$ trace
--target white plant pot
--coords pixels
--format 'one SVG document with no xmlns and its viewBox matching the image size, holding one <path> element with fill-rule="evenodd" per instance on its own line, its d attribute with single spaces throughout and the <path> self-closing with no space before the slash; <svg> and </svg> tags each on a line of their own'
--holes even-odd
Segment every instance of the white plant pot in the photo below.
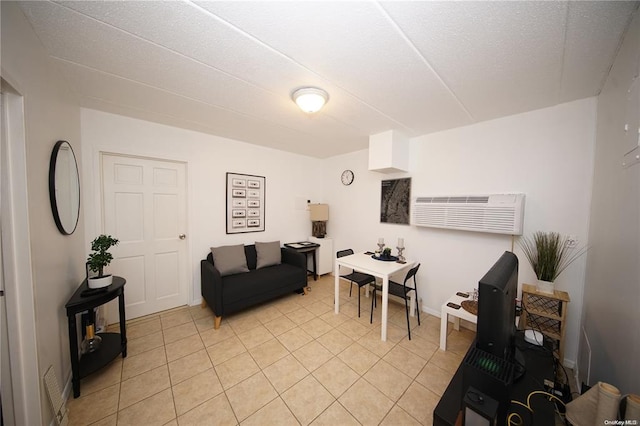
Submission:
<svg viewBox="0 0 640 426">
<path fill-rule="evenodd" d="M 542 293 L 553 294 L 554 292 L 555 287 L 554 282 L 546 281 L 542 280 L 538 280 L 537 285 L 536 287 L 538 292 Z"/>
<path fill-rule="evenodd" d="M 101 288 L 108 286 L 112 283 L 113 279 L 113 275 L 104 275 L 106 276 L 98 277 L 92 277 L 88 279 L 88 287 L 92 289 L 96 289 Z"/>
</svg>

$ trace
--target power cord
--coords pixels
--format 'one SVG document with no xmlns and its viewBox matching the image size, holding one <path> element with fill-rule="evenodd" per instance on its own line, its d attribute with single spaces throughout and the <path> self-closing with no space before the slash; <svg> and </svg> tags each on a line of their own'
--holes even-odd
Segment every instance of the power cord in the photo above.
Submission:
<svg viewBox="0 0 640 426">
<path fill-rule="evenodd" d="M 523 425 L 523 420 L 521 416 L 517 413 L 511 413 L 507 418 L 506 422 L 507 426 L 519 426 Z M 518 421 L 519 422 L 514 422 L 513 419 L 517 419 Z"/>
<path fill-rule="evenodd" d="M 553 400 L 557 403 L 560 403 L 566 411 L 566 405 L 561 399 L 554 395 L 550 393 L 543 391 L 532 391 L 527 397 L 526 404 L 522 402 L 515 400 L 511 400 L 510 403 L 522 406 L 528 410 L 533 417 L 534 411 L 531 405 L 531 397 L 535 395 L 543 395 L 547 396 L 549 401 Z M 523 421 L 522 417 L 517 413 L 513 412 L 507 417 L 506 426 L 518 426 L 522 425 Z M 564 415 L 558 411 L 556 404 L 556 408 L 555 412 L 564 420 Z M 512 419 L 517 419 L 520 421 L 518 423 L 514 423 Z"/>
</svg>

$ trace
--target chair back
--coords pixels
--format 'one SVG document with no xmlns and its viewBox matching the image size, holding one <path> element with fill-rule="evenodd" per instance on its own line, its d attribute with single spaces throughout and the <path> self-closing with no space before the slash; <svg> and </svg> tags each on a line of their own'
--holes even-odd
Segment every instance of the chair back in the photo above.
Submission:
<svg viewBox="0 0 640 426">
<path fill-rule="evenodd" d="M 344 249 L 346 250 L 341 250 L 337 252 L 336 257 L 338 258 L 354 254 L 354 251 L 351 249 Z"/>
<path fill-rule="evenodd" d="M 416 286 L 416 281 L 415 276 L 421 264 L 419 262 L 417 265 L 413 267 L 407 272 L 403 285 L 406 287 L 407 285 L 407 281 L 409 281 L 412 277 L 414 280 L 414 286 Z"/>
</svg>

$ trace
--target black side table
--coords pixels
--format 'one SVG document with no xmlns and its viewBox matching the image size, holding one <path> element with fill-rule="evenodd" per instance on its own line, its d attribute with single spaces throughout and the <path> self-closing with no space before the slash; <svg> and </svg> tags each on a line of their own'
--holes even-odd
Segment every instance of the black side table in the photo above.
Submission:
<svg viewBox="0 0 640 426">
<path fill-rule="evenodd" d="M 125 319 L 124 287 L 126 280 L 120 277 L 114 276 L 113 281 L 104 291 L 83 297 L 82 292 L 89 289 L 86 278 L 69 300 L 65 306 L 67 312 L 69 333 L 69 340 L 72 370 L 72 381 L 74 398 L 80 397 L 80 380 L 106 365 L 121 354 L 124 359 L 127 355 L 127 345 Z M 101 333 L 97 334 L 102 338 L 102 344 L 97 351 L 79 357 L 77 339 L 76 314 L 87 311 L 91 311 L 95 308 L 112 300 L 119 297 L 119 311 L 120 333 Z"/>
<path fill-rule="evenodd" d="M 320 247 L 320 245 L 312 242 L 304 241 L 305 242 L 289 243 L 284 244 L 285 247 L 290 248 L 305 255 L 308 260 L 309 253 L 312 255 L 313 269 L 312 273 L 315 281 L 317 281 L 317 277 L 316 256 L 316 249 Z"/>
</svg>

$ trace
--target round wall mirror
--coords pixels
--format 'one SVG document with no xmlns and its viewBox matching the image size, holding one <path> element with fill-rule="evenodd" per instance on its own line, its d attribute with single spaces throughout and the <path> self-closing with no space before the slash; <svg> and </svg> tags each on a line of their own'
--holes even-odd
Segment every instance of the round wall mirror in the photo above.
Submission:
<svg viewBox="0 0 640 426">
<path fill-rule="evenodd" d="M 50 161 L 49 178 L 49 189 L 52 211 L 56 225 L 62 234 L 69 235 L 75 231 L 78 222 L 80 205 L 80 186 L 79 177 L 76 159 L 72 148 L 67 141 L 58 141 L 54 146 Z"/>
</svg>

